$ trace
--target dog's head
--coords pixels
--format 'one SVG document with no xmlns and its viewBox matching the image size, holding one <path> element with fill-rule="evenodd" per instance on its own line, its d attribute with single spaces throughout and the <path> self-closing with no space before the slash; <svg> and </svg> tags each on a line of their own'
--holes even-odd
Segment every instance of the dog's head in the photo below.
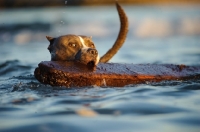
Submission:
<svg viewBox="0 0 200 132">
<path fill-rule="evenodd" d="M 66 36 L 61 36 L 57 38 L 55 38 L 47 36 L 46 37 L 50 43 L 50 44 L 48 47 L 48 49 L 51 55 L 51 60 L 54 61 L 78 61 L 86 65 L 91 65 L 93 66 L 98 64 L 99 60 L 99 56 L 91 37 L 84 36 L 70 35 L 64 35 Z"/>
</svg>

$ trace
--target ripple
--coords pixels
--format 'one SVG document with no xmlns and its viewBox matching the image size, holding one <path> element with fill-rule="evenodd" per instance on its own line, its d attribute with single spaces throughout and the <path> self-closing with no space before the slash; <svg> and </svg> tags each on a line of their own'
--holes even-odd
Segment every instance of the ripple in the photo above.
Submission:
<svg viewBox="0 0 200 132">
<path fill-rule="evenodd" d="M 136 114 L 143 115 L 160 114 L 164 114 L 180 112 L 184 112 L 187 110 L 176 107 L 175 107 L 164 105 L 155 104 L 151 103 L 137 102 L 127 101 L 129 102 L 119 102 L 108 104 L 103 104 L 105 105 L 101 108 L 101 112 L 106 113 L 104 112 L 109 110 L 108 109 L 115 111 L 119 111 L 123 114 Z M 105 111 L 102 110 L 106 109 L 105 110 Z"/>
<path fill-rule="evenodd" d="M 13 100 L 12 99 L 12 104 L 18 105 L 29 104 L 39 100 L 39 99 L 31 97 L 26 97 L 28 98 L 21 98 Z"/>
<path fill-rule="evenodd" d="M 1 64 L 0 65 L 0 74 L 5 77 L 9 77 L 14 75 L 17 76 L 24 75 L 28 72 L 27 71 L 32 69 L 32 67 L 28 65 L 22 65 L 20 61 L 18 60 L 10 60 L 12 61 L 7 61 Z"/>
<path fill-rule="evenodd" d="M 185 87 L 185 85 L 180 87 L 179 90 L 183 91 L 188 90 L 186 91 L 196 90 L 200 90 L 200 84 L 189 84 L 191 85 L 186 85 Z"/>
<path fill-rule="evenodd" d="M 4 112 L 13 111 L 18 111 L 23 110 L 21 108 L 11 107 L 7 107 L 9 106 L 4 107 L 0 106 L 0 112 Z"/>
<path fill-rule="evenodd" d="M 176 118 L 171 119 L 167 120 L 168 122 L 177 124 L 184 125 L 188 127 L 194 126 L 198 126 L 199 128 L 200 120 L 200 116 L 198 115 L 199 116 L 192 114 L 185 115 L 184 113 L 184 115 L 176 117 Z"/>
</svg>

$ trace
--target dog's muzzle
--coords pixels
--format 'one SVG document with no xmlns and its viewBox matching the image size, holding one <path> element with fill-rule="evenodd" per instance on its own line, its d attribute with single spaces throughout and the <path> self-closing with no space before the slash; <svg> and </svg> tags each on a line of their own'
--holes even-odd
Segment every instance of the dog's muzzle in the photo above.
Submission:
<svg viewBox="0 0 200 132">
<path fill-rule="evenodd" d="M 98 52 L 96 49 L 92 48 L 82 48 L 82 49 L 78 51 L 75 57 L 75 60 L 80 62 L 84 64 L 89 66 L 93 66 L 97 65 L 99 61 L 99 57 Z"/>
</svg>

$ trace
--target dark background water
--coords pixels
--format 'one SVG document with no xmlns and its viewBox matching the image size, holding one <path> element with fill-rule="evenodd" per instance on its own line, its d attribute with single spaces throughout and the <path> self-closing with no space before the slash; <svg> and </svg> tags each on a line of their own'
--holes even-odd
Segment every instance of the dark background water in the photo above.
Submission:
<svg viewBox="0 0 200 132">
<path fill-rule="evenodd" d="M 165 131 L 169 132 L 174 131 L 200 131 L 200 80 L 160 82 L 160 83 L 149 83 L 138 85 L 132 85 L 119 88 L 103 88 L 95 86 L 90 86 L 82 88 L 77 88 L 53 87 L 41 84 L 34 78 L 33 72 L 38 63 L 45 60 L 50 60 L 50 55 L 47 49 L 49 43 L 45 37 L 46 35 L 57 36 L 65 34 L 80 34 L 92 36 L 100 55 L 103 55 L 113 44 L 117 36 L 119 28 L 119 19 L 114 6 L 89 7 L 38 8 L 0 10 L 0 15 L 0 105 L 0 131 L 85 131 L 153 131 Z M 126 42 L 111 62 L 140 64 L 141 63 L 173 64 L 200 65 L 200 6 L 123 6 L 129 18 L 129 33 Z"/>
</svg>

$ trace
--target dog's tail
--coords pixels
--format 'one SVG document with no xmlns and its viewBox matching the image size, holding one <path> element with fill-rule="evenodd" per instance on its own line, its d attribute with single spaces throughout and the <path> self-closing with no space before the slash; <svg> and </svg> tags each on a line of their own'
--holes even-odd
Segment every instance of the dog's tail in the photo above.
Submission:
<svg viewBox="0 0 200 132">
<path fill-rule="evenodd" d="M 117 52 L 121 47 L 125 41 L 128 31 L 128 19 L 125 12 L 124 11 L 120 5 L 116 2 L 116 5 L 120 20 L 121 26 L 120 24 L 120 29 L 117 39 L 114 44 L 112 48 L 107 51 L 107 53 L 100 58 L 100 62 L 105 63 L 109 61 Z"/>
</svg>

